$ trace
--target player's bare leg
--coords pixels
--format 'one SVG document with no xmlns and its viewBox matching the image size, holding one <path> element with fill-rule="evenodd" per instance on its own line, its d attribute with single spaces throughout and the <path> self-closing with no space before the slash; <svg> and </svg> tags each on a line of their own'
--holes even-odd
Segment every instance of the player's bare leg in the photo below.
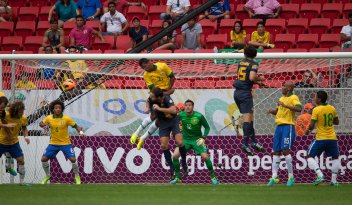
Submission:
<svg viewBox="0 0 352 205">
<path fill-rule="evenodd" d="M 151 118 L 153 121 L 147 131 L 139 138 L 137 146 L 137 150 L 140 150 L 143 146 L 147 138 L 153 134 L 158 128 L 159 127 L 159 123 L 157 119 L 155 120 L 154 121 L 155 117 L 154 115 L 151 115 Z"/>
</svg>

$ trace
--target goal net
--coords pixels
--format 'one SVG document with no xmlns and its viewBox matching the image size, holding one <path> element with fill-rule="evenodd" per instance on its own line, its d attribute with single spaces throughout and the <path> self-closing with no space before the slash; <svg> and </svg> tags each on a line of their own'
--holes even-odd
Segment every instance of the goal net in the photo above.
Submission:
<svg viewBox="0 0 352 205">
<path fill-rule="evenodd" d="M 25 182 L 39 183 L 44 176 L 40 159 L 50 139 L 50 130 L 44 130 L 39 127 L 39 122 L 49 114 L 48 104 L 55 99 L 62 99 L 66 104 L 65 114 L 71 116 L 77 124 L 83 128 L 87 138 L 80 137 L 73 128 L 69 130 L 77 159 L 82 183 L 169 183 L 169 168 L 164 159 L 159 142 L 158 131 L 148 138 L 142 150 L 138 151 L 135 146 L 129 143 L 130 136 L 147 116 L 144 112 L 148 92 L 142 77 L 144 72 L 138 65 L 138 59 L 147 58 L 155 62 L 166 62 L 176 75 L 175 93 L 171 96 L 176 103 L 190 99 L 195 102 L 195 109 L 205 116 L 211 128 L 206 141 L 207 149 L 214 166 L 216 175 L 221 183 L 266 183 L 271 176 L 271 151 L 273 135 L 275 128 L 274 117 L 266 114 L 269 108 L 275 108 L 280 97 L 282 84 L 288 81 L 305 85 L 293 91 L 300 97 L 302 104 L 311 103 L 315 92 L 319 90 L 326 90 L 329 95 L 329 103 L 336 107 L 340 120 L 340 125 L 335 127 L 339 137 L 340 159 L 341 164 L 338 182 L 352 182 L 352 100 L 351 53 L 312 53 L 258 54 L 259 74 L 265 77 L 265 86 L 254 88 L 254 110 L 255 120 L 254 124 L 258 141 L 265 147 L 266 151 L 249 157 L 241 151 L 242 142 L 240 113 L 233 99 L 233 83 L 237 75 L 237 64 L 244 54 L 222 53 L 190 54 L 123 54 L 21 55 L 0 55 L 0 67 L 2 74 L 2 92 L 12 101 L 23 101 L 26 107 L 25 114 L 28 118 L 31 142 L 28 146 L 20 136 L 20 144 L 24 152 L 26 171 Z M 315 178 L 315 172 L 309 169 L 305 158 L 307 150 L 314 136 L 297 136 L 292 152 L 296 182 L 301 183 L 311 183 Z M 70 161 L 60 152 L 50 163 L 51 183 L 74 183 L 74 178 Z M 210 176 L 202 159 L 191 151 L 187 153 L 189 176 L 183 178 L 183 183 L 210 183 Z M 5 170 L 5 156 L 2 156 L 0 171 L 1 183 L 18 182 L 18 176 L 12 178 Z M 323 155 L 318 158 L 320 167 L 329 179 L 331 160 Z M 76 78 L 77 84 L 73 90 L 66 91 L 62 83 L 68 78 Z M 279 174 L 282 183 L 287 179 L 286 163 L 282 160 Z M 174 151 L 174 140 L 170 140 L 170 148 Z M 17 168 L 16 161 L 13 166 Z M 311 84 L 315 87 L 306 86 Z"/>
</svg>

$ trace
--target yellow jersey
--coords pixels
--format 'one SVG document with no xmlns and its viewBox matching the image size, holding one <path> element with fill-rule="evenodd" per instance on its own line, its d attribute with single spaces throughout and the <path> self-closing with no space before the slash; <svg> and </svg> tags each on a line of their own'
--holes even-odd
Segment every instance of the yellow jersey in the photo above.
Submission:
<svg viewBox="0 0 352 205">
<path fill-rule="evenodd" d="M 7 145 L 13 145 L 19 142 L 18 137 L 20 131 L 22 127 L 26 127 L 27 125 L 27 119 L 24 115 L 20 118 L 13 118 L 11 117 L 9 112 L 7 110 L 6 115 L 6 117 L 5 118 L 8 124 L 13 123 L 15 123 L 16 124 L 14 128 L 8 128 L 10 132 L 10 137 L 8 134 L 5 129 L 7 128 L 1 128 L 0 129 L 0 144 Z"/>
<path fill-rule="evenodd" d="M 6 95 L 4 93 L 0 91 L 0 97 L 2 97 Z"/>
<path fill-rule="evenodd" d="M 338 117 L 337 114 L 336 109 L 332 106 L 328 104 L 320 104 L 320 105 L 314 108 L 313 111 L 311 121 L 316 121 L 317 131 L 316 136 L 316 140 L 337 140 L 336 134 L 334 128 L 334 123 L 333 125 L 334 118 Z"/>
<path fill-rule="evenodd" d="M 51 138 L 49 144 L 56 145 L 66 145 L 71 144 L 71 143 L 68 130 L 68 126 L 70 126 L 74 128 L 77 126 L 75 122 L 71 119 L 71 117 L 64 115 L 59 116 L 61 117 L 55 117 L 52 115 L 48 115 L 50 116 L 45 117 L 42 122 L 45 123 L 49 123 L 49 124 L 51 131 Z"/>
<path fill-rule="evenodd" d="M 170 83 L 170 77 L 174 76 L 173 75 L 173 72 L 168 66 L 166 63 L 158 62 L 154 64 L 154 66 L 155 70 L 150 72 L 145 71 L 144 74 L 144 80 L 150 90 L 154 86 L 166 91 L 169 87 Z"/>
<path fill-rule="evenodd" d="M 19 81 L 15 84 L 15 88 L 20 89 L 36 89 L 36 85 L 31 81 L 29 81 L 25 82 L 20 80 L 21 81 Z"/>
<path fill-rule="evenodd" d="M 283 124 L 290 125 L 295 125 L 294 119 L 295 117 L 295 111 L 289 109 L 282 106 L 278 106 L 278 111 L 275 118 L 275 121 L 277 125 L 285 125 Z M 299 99 L 297 95 L 292 94 L 289 96 L 284 96 L 279 99 L 279 101 L 283 102 L 286 106 L 301 106 L 300 100 Z"/>
<path fill-rule="evenodd" d="M 246 37 L 246 31 L 242 30 L 244 31 L 242 31 L 238 34 L 232 30 L 230 32 L 230 37 L 231 41 L 236 41 L 238 43 L 245 43 L 247 35 Z"/>
<path fill-rule="evenodd" d="M 252 31 L 251 40 L 252 41 L 258 42 L 261 41 L 261 43 L 269 44 L 270 42 L 270 33 L 266 31 L 265 30 L 264 35 L 259 35 L 257 31 L 254 31 L 253 33 Z"/>
<path fill-rule="evenodd" d="M 88 67 L 85 61 L 86 60 L 79 60 L 71 61 L 73 60 L 68 60 L 63 64 L 66 64 L 70 69 L 74 78 L 75 79 L 82 78 L 86 75 L 83 73 L 88 71 Z M 64 80 L 66 80 L 65 78 Z"/>
</svg>

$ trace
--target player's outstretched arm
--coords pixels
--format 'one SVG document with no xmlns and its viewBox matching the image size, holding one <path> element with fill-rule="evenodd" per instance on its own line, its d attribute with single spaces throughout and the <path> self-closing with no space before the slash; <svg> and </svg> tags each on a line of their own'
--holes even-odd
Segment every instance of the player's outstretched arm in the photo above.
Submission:
<svg viewBox="0 0 352 205">
<path fill-rule="evenodd" d="M 159 107 L 157 104 L 154 104 L 153 107 L 153 109 L 158 111 L 161 112 L 165 113 L 166 114 L 177 114 L 177 110 L 175 105 L 174 107 L 174 105 L 168 108 L 163 108 Z"/>
<path fill-rule="evenodd" d="M 279 100 L 278 105 L 288 109 L 292 110 L 296 112 L 301 112 L 302 110 L 302 106 L 300 105 L 291 106 L 285 105 L 281 100 L 280 102 Z"/>
<path fill-rule="evenodd" d="M 258 72 L 251 71 L 250 74 L 249 78 L 250 80 L 251 81 L 257 84 L 262 84 L 262 82 L 266 79 L 262 76 L 258 76 L 257 73 Z"/>
<path fill-rule="evenodd" d="M 268 114 L 276 115 L 278 111 L 278 109 L 269 109 L 268 112 Z"/>
<path fill-rule="evenodd" d="M 316 120 L 311 120 L 310 124 L 308 128 L 305 133 L 307 135 L 308 135 L 314 130 L 316 122 Z"/>
<path fill-rule="evenodd" d="M 76 124 L 75 128 L 78 133 L 82 136 L 84 136 L 83 128 L 77 125 Z"/>
<path fill-rule="evenodd" d="M 28 130 L 26 126 L 23 126 L 22 129 L 24 138 L 27 144 L 30 144 L 30 140 L 28 136 Z"/>
</svg>

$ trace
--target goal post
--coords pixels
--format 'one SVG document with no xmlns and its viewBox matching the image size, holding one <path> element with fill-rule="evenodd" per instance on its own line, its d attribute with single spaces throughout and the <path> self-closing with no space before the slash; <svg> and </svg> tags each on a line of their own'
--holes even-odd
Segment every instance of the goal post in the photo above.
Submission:
<svg viewBox="0 0 352 205">
<path fill-rule="evenodd" d="M 195 109 L 203 114 L 208 121 L 211 129 L 206 141 L 208 151 L 215 167 L 215 172 L 221 183 L 265 183 L 271 175 L 271 154 L 272 138 L 275 128 L 274 117 L 266 115 L 268 108 L 275 108 L 280 97 L 282 84 L 288 81 L 295 83 L 305 81 L 305 74 L 313 74 L 309 82 L 316 87 L 310 88 L 296 88 L 294 92 L 299 96 L 303 104 L 311 102 L 317 90 L 326 90 L 329 95 L 328 102 L 336 107 L 340 120 L 340 125 L 335 127 L 339 137 L 341 168 L 338 180 L 344 182 L 352 182 L 352 81 L 351 72 L 352 52 L 330 53 L 259 53 L 256 59 L 259 64 L 258 74 L 265 77 L 265 86 L 260 87 L 256 86 L 254 90 L 254 103 L 255 127 L 257 138 L 267 151 L 250 157 L 241 151 L 242 138 L 234 128 L 234 124 L 238 125 L 239 111 L 233 99 L 233 83 L 237 75 L 237 63 L 244 57 L 241 53 L 129 54 L 0 54 L 1 90 L 11 101 L 23 101 L 26 107 L 25 114 L 31 119 L 29 126 L 31 142 L 28 146 L 20 136 L 20 144 L 24 152 L 26 168 L 25 182 L 39 183 L 44 175 L 41 165 L 40 158 L 49 142 L 50 133 L 40 129 L 39 123 L 45 115 L 49 115 L 48 103 L 59 98 L 66 102 L 65 114 L 71 116 L 84 130 L 88 138 L 79 137 L 73 128 L 69 130 L 80 169 L 82 183 L 167 183 L 169 179 L 167 166 L 160 149 L 158 133 L 154 133 L 152 137 L 148 138 L 143 149 L 139 151 L 129 143 L 129 138 L 144 118 L 149 116 L 143 112 L 148 94 L 143 78 L 143 71 L 138 64 L 139 59 L 147 58 L 154 62 L 165 62 L 175 73 L 176 81 L 174 86 L 176 90 L 171 97 L 176 102 L 183 102 L 188 99 L 195 101 Z M 309 169 L 305 158 L 306 152 L 314 136 L 297 136 L 292 153 L 294 164 L 294 174 L 298 183 L 311 183 L 314 179 L 315 173 Z M 192 152 L 188 153 L 189 176 L 183 179 L 183 183 L 209 183 L 210 179 L 205 164 Z M 73 183 L 73 176 L 71 165 L 61 152 L 51 163 L 52 183 Z M 10 176 L 5 171 L 5 156 L 1 157 L 0 183 L 10 183 Z M 330 177 L 331 160 L 320 157 L 319 164 L 326 176 Z M 62 83 L 68 78 L 75 78 L 78 85 L 72 90 L 66 92 Z M 282 161 L 280 165 L 279 177 L 284 183 L 287 177 L 286 164 Z M 174 150 L 174 141 L 171 139 L 170 148 Z M 20 181 L 16 176 L 15 182 Z M 233 118 L 236 122 L 230 123 Z"/>
</svg>

